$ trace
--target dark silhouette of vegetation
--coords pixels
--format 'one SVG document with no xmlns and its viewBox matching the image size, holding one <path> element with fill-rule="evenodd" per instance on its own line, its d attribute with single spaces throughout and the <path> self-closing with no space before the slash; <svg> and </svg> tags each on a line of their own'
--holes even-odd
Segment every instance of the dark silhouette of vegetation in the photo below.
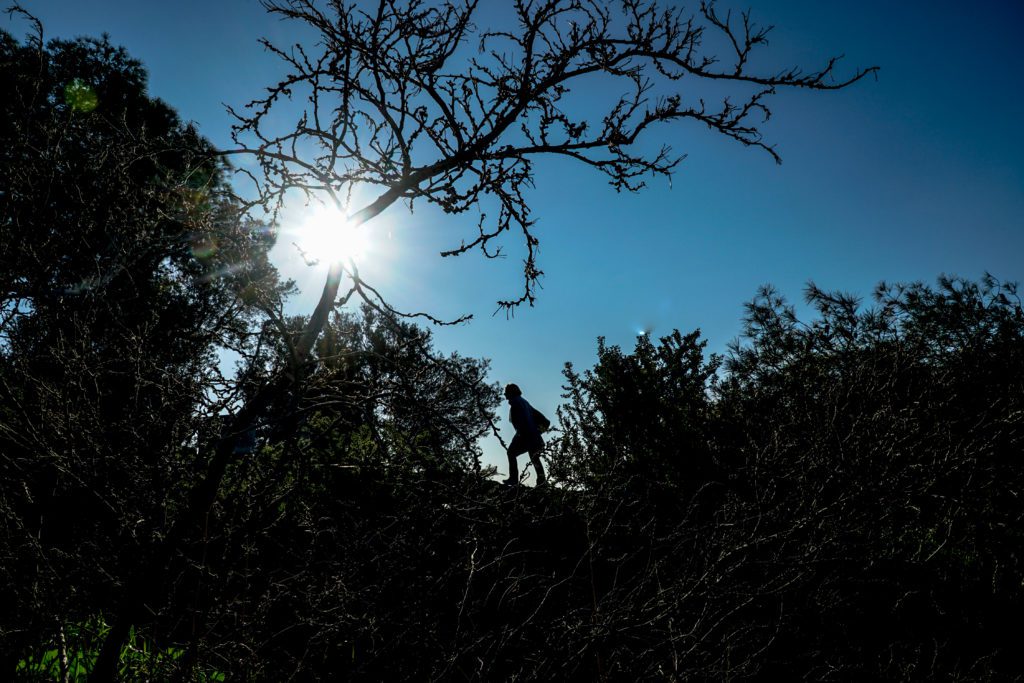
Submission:
<svg viewBox="0 0 1024 683">
<path fill-rule="evenodd" d="M 333 0 L 263 0 L 270 13 L 314 32 L 320 42 L 286 48 L 262 41 L 287 66 L 287 75 L 236 114 L 235 149 L 225 153 L 252 155 L 261 163 L 261 177 L 252 176 L 260 205 L 275 213 L 291 193 L 321 196 L 350 212 L 349 225 L 363 225 L 396 202 L 426 202 L 449 214 L 479 213 L 479 232 L 441 255 L 456 256 L 478 248 L 491 259 L 501 254 L 500 239 L 508 233 L 521 233 L 526 254 L 522 295 L 497 303 L 505 311 L 533 301 L 540 272 L 536 259 L 539 242 L 525 193 L 534 180 L 534 164 L 548 156 L 571 158 L 604 174 L 616 190 L 639 191 L 650 177 L 669 177 L 684 157 L 663 143 L 654 150 L 644 144 L 654 131 L 674 123 L 692 123 L 781 159 L 775 149 L 763 140 L 759 127 L 771 114 L 767 103 L 779 89 L 835 90 L 843 88 L 878 70 L 873 67 L 836 79 L 836 57 L 818 70 L 758 71 L 751 57 L 766 43 L 770 27 L 757 26 L 748 15 L 721 14 L 710 1 L 693 13 L 652 0 L 621 0 L 612 4 L 579 0 L 515 0 L 506 6 L 508 26 L 476 28 L 479 0 L 387 0 L 365 7 Z M 354 294 L 380 301 L 352 264 L 338 262 L 328 277 L 321 302 L 334 302 L 343 276 Z M 305 100 L 303 115 L 295 126 L 277 127 L 272 112 Z M 308 322 L 303 338 L 310 345 L 329 310 L 319 306 Z M 581 106 L 576 96 L 596 84 L 604 97 Z M 349 205 L 355 191 L 369 191 L 374 199 L 362 207 Z"/>
<path fill-rule="evenodd" d="M 1021 449 L 1024 318 L 1016 288 L 986 277 L 981 283 L 942 277 L 937 285 L 878 286 L 873 307 L 862 307 L 856 298 L 808 286 L 807 299 L 817 316 L 805 322 L 769 287 L 748 305 L 744 340 L 731 348 L 718 375 L 711 374 L 720 359 L 703 360 L 697 335 L 669 335 L 656 344 L 642 336 L 633 354 L 600 345 L 597 366 L 582 375 L 567 367 L 568 406 L 561 412 L 564 435 L 552 473 L 600 504 L 607 536 L 603 552 L 610 578 L 603 606 L 605 629 L 631 633 L 638 639 L 624 650 L 620 642 L 595 644 L 595 655 L 631 663 L 627 676 L 882 679 L 1015 677 L 1022 671 L 1013 645 L 1022 635 L 1010 616 L 1022 606 L 1015 536 L 1024 508 L 1016 501 L 1021 479 L 1015 460 Z"/>
<path fill-rule="evenodd" d="M 497 388 L 483 383 L 480 363 L 431 353 L 427 336 L 408 323 L 369 311 L 340 319 L 319 349 L 323 361 L 297 414 L 305 417 L 287 440 L 265 439 L 258 455 L 233 466 L 202 541 L 189 548 L 172 581 L 171 597 L 147 630 L 155 655 L 132 670 L 273 680 L 295 675 L 316 679 L 628 679 L 709 677 L 878 679 L 1013 677 L 1021 672 L 1015 646 L 1023 634 L 1011 618 L 1021 607 L 1019 455 L 1024 437 L 1024 313 L 1015 288 L 987 278 L 980 283 L 944 278 L 935 286 L 879 287 L 874 306 L 809 287 L 815 318 L 802 322 L 777 294 L 767 289 L 748 306 L 747 336 L 722 359 L 704 357 L 698 334 L 639 339 L 633 353 L 600 344 L 597 364 L 582 374 L 566 368 L 567 405 L 560 413 L 561 438 L 550 456 L 556 489 L 505 489 L 480 476 L 458 435 L 488 430 Z"/>
<path fill-rule="evenodd" d="M 280 300 L 283 289 L 265 258 L 271 235 L 244 221 L 228 191 L 214 150 L 164 104 L 146 96 L 142 66 L 104 39 L 42 42 L 42 29 L 24 45 L 0 32 L 0 92 L 4 92 L 0 134 L 0 473 L 5 530 L 0 589 L 3 668 L 12 672 L 18 654 L 68 623 L 84 623 L 120 600 L 124 572 L 149 554 L 195 478 L 202 435 L 218 412 L 236 402 L 217 369 L 217 349 L 233 349 L 244 356 L 259 344 L 261 308 Z"/>
<path fill-rule="evenodd" d="M 766 42 L 767 29 L 756 27 L 745 14 L 736 22 L 704 3 L 695 17 L 651 1 L 624 0 L 614 8 L 581 0 L 513 2 L 515 29 L 475 30 L 476 0 L 425 3 L 420 0 L 386 0 L 367 10 L 335 0 L 323 6 L 310 0 L 266 1 L 268 11 L 315 31 L 320 42 L 287 50 L 263 43 L 286 63 L 289 73 L 239 114 L 234 133 L 238 148 L 223 153 L 251 155 L 260 164 L 260 176 L 249 173 L 255 197 L 242 203 L 274 218 L 290 192 L 346 210 L 350 228 L 358 228 L 396 202 L 426 201 L 451 214 L 480 210 L 479 236 L 443 254 L 453 256 L 478 247 L 488 256 L 496 256 L 495 241 L 514 228 L 522 232 L 526 249 L 523 296 L 498 304 L 507 310 L 532 299 L 539 272 L 535 259 L 537 240 L 524 190 L 532 183 L 534 160 L 549 155 L 567 156 L 606 174 L 616 189 L 639 190 L 646 175 L 669 175 L 680 160 L 666 145 L 653 152 L 642 145 L 644 133 L 660 124 L 686 120 L 779 157 L 761 138 L 757 119 L 768 116 L 767 100 L 779 88 L 827 90 L 845 87 L 876 69 L 861 70 L 844 80 L 834 79 L 835 58 L 816 71 L 757 72 L 751 65 L 752 50 Z M 349 260 L 331 263 L 321 296 L 296 339 L 281 337 L 288 349 L 262 383 L 254 387 L 207 446 L 206 466 L 159 547 L 134 570 L 96 666 L 96 678 L 110 678 L 129 630 L 164 598 L 161 583 L 151 580 L 203 528 L 233 463 L 273 405 L 297 402 L 315 345 L 334 309 L 354 296 L 382 311 L 397 313 Z M 573 90 L 594 77 L 622 87 L 603 108 L 571 106 Z M 301 93 L 308 105 L 294 127 L 270 131 L 275 107 Z M 357 189 L 378 194 L 360 209 L 348 205 Z M 728 59 L 704 45 L 707 33 L 717 34 Z M 462 54 L 478 35 L 478 56 Z M 349 290 L 338 298 L 343 279 Z"/>
<path fill-rule="evenodd" d="M 0 668 L 26 680 L 539 679 L 543 680 L 1017 678 L 1022 603 L 1020 457 L 1024 438 L 1024 315 L 1016 287 L 989 278 L 879 287 L 871 304 L 809 285 L 807 321 L 770 288 L 748 304 L 744 337 L 722 357 L 707 356 L 698 332 L 639 339 L 631 352 L 600 341 L 591 369 L 567 368 L 558 430 L 548 437 L 551 487 L 500 487 L 481 466 L 478 438 L 492 429 L 501 398 L 484 361 L 436 352 L 427 333 L 390 307 L 348 262 L 334 265 L 319 306 L 308 319 L 282 313 L 287 289 L 265 259 L 273 235 L 228 188 L 222 157 L 165 105 L 147 96 L 141 66 L 105 40 L 42 41 L 41 33 L 23 44 L 0 33 L 0 156 L 0 605 Z M 575 0 L 515 4 L 516 31 L 486 34 L 476 63 L 457 73 L 449 65 L 469 37 L 474 6 L 384 2 L 376 14 L 297 1 L 269 6 L 322 32 L 325 53 L 280 52 L 296 71 L 238 124 L 264 169 L 258 204 L 272 212 L 285 191 L 301 186 L 341 197 L 362 182 L 383 193 L 353 219 L 365 222 L 397 200 L 425 200 L 453 214 L 496 202 L 496 223 L 456 249 L 486 248 L 515 226 L 528 245 L 523 302 L 532 300 L 536 240 L 523 190 L 537 155 L 566 154 L 602 171 L 622 190 L 674 166 L 668 152 L 645 156 L 630 145 L 654 124 L 689 118 L 744 143 L 767 148 L 750 121 L 776 86 L 831 88 L 830 72 L 749 75 L 749 54 L 765 37 L 744 16 L 738 24 L 705 5 L 695 21 L 625 1 L 623 15 Z M 753 88 L 749 99 L 710 113 L 665 91 L 685 77 Z M 598 73 L 626 83 L 629 94 L 596 116 L 565 105 L 575 78 Z M 266 107 L 303 86 L 315 97 L 305 124 L 279 137 L 263 130 Z M 701 56 L 703 32 L 718 31 L 736 55 L 729 66 Z M 301 136 L 320 138 L 332 152 L 306 161 L 287 152 Z M 328 119 L 316 116 L 324 97 L 351 98 Z M 221 348 L 235 352 L 238 372 L 228 375 L 217 360 Z M 364 299 L 358 314 L 337 310 L 355 296 Z"/>
</svg>

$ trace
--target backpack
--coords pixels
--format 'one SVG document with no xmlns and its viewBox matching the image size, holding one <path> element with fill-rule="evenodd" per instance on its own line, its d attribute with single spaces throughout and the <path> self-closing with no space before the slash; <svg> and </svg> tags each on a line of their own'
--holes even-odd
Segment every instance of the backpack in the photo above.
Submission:
<svg viewBox="0 0 1024 683">
<path fill-rule="evenodd" d="M 551 427 L 551 423 L 549 419 L 537 410 L 531 406 L 533 419 L 539 433 L 547 432 Z"/>
</svg>

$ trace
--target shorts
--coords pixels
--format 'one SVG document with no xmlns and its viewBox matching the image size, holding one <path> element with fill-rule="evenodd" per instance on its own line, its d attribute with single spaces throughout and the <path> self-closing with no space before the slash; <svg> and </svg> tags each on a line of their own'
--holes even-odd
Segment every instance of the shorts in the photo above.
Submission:
<svg viewBox="0 0 1024 683">
<path fill-rule="evenodd" d="M 521 455 L 525 453 L 535 453 L 543 450 L 545 443 L 542 437 L 538 434 L 532 439 L 517 432 L 507 450 L 508 455 L 513 457 Z"/>
</svg>

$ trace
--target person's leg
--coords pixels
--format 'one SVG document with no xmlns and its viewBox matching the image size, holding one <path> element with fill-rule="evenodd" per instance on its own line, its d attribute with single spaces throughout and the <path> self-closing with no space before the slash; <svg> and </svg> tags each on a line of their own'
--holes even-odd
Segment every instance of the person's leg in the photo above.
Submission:
<svg viewBox="0 0 1024 683">
<path fill-rule="evenodd" d="M 536 474 L 536 486 L 542 486 L 546 484 L 546 477 L 542 462 L 540 457 L 541 451 L 537 450 L 529 453 L 530 458 L 534 466 Z"/>
<path fill-rule="evenodd" d="M 509 464 L 509 474 L 508 478 L 504 483 L 515 485 L 518 485 L 519 481 L 519 477 L 517 461 L 517 456 L 512 454 L 510 449 L 507 453 Z"/>
</svg>

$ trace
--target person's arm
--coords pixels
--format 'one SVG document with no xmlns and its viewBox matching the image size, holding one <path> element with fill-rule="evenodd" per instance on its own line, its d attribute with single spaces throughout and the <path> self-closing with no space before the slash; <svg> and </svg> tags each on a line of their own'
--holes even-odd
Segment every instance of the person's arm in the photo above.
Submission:
<svg viewBox="0 0 1024 683">
<path fill-rule="evenodd" d="M 525 431 L 527 427 L 526 420 L 526 412 L 524 406 L 524 401 L 519 397 L 515 397 L 510 403 L 510 420 L 514 428 L 517 433 Z"/>
</svg>

